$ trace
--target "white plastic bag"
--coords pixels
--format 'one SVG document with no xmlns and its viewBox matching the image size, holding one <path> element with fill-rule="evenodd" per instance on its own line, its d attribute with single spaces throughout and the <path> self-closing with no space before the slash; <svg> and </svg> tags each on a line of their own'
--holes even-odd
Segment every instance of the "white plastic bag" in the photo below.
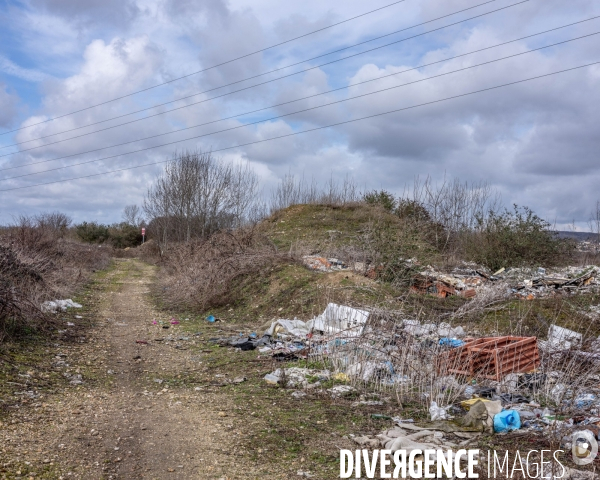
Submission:
<svg viewBox="0 0 600 480">
<path fill-rule="evenodd" d="M 435 401 L 432 401 L 429 410 L 431 418 L 432 421 L 441 420 L 445 420 L 448 418 L 446 408 L 443 408 L 439 407 Z"/>
</svg>

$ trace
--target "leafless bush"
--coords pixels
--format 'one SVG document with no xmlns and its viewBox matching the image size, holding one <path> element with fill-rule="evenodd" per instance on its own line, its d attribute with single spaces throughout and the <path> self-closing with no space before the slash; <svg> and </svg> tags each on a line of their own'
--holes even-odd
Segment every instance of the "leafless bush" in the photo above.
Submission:
<svg viewBox="0 0 600 480">
<path fill-rule="evenodd" d="M 254 228 L 243 228 L 230 232 L 218 232 L 204 240 L 199 239 L 183 244 L 173 245 L 167 255 L 163 257 L 164 267 L 161 284 L 166 302 L 173 305 L 202 308 L 214 305 L 224 304 L 230 302 L 231 286 L 235 280 L 247 275 L 258 275 L 261 270 L 288 257 L 281 255 L 267 238 L 261 235 Z"/>
<path fill-rule="evenodd" d="M 42 301 L 62 298 L 75 292 L 95 269 L 103 268 L 108 264 L 110 256 L 106 248 L 102 249 L 77 243 L 63 237 L 62 228 L 65 224 L 64 217 L 52 216 L 20 217 L 15 224 L 5 229 L 0 237 L 0 341 L 10 335 L 25 331 L 42 329 L 51 323 L 51 319 L 40 311 Z"/>
<path fill-rule="evenodd" d="M 356 202 L 360 200 L 360 193 L 356 184 L 351 177 L 347 176 L 340 182 L 335 180 L 332 175 L 326 183 L 321 187 L 313 176 L 309 182 L 303 176 L 297 179 L 294 174 L 286 174 L 281 180 L 276 188 L 271 194 L 271 203 L 270 208 L 272 213 L 278 210 L 283 209 L 296 204 L 319 204 L 337 206 L 345 205 Z"/>
<path fill-rule="evenodd" d="M 451 243 L 459 233 L 476 229 L 489 213 L 498 211 L 501 205 L 501 196 L 488 182 L 463 182 L 456 178 L 452 180 L 444 179 L 441 184 L 434 184 L 430 176 L 423 179 L 416 177 L 411 189 L 406 189 L 400 200 L 412 204 L 422 206 L 427 211 L 430 223 L 434 226 L 435 243 L 437 248 L 443 251 L 456 246 Z"/>
</svg>

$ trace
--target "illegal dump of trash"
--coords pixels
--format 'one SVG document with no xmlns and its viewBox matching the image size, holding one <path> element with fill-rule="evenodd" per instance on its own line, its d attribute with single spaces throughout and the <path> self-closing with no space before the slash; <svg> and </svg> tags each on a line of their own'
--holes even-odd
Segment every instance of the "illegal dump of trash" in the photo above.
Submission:
<svg viewBox="0 0 600 480">
<path fill-rule="evenodd" d="M 350 409 L 394 403 L 396 414 L 372 414 L 373 419 L 388 420 L 388 427 L 377 434 L 356 435 L 351 439 L 362 448 L 408 449 L 473 447 L 485 437 L 527 439 L 535 438 L 558 449 L 571 450 L 571 436 L 574 431 L 587 430 L 600 440 L 600 337 L 591 336 L 589 325 L 582 325 L 578 332 L 542 318 L 535 334 L 527 334 L 522 325 L 515 325 L 511 332 L 490 334 L 473 322 L 460 323 L 469 310 L 515 300 L 526 309 L 530 300 L 597 292 L 599 268 L 567 268 L 550 272 L 541 268 L 504 270 L 491 273 L 477 267 L 468 265 L 444 275 L 431 268 L 422 269 L 411 287 L 412 294 L 444 299 L 450 296 L 464 297 L 465 301 L 457 310 L 431 321 L 419 319 L 402 309 L 392 310 L 368 307 L 357 308 L 330 302 L 320 314 L 308 319 L 275 319 L 247 333 L 213 339 L 219 345 L 241 351 L 255 350 L 259 359 L 271 359 L 274 368 L 262 378 L 264 387 L 285 389 L 298 402 L 308 402 L 320 396 L 347 400 Z M 303 259 L 307 268 L 321 272 L 356 269 L 336 259 L 313 257 Z M 595 322 L 598 308 L 591 305 L 583 314 Z M 421 414 L 406 417 L 405 405 L 417 406 Z M 361 266 L 364 275 L 370 267 Z"/>
</svg>

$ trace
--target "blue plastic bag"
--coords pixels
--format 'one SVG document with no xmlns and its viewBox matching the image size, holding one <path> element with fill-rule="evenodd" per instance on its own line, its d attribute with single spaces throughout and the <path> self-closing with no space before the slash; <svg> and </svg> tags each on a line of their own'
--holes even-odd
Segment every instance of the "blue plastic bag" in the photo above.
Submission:
<svg viewBox="0 0 600 480">
<path fill-rule="evenodd" d="M 449 346 L 452 348 L 463 346 L 465 342 L 461 340 L 453 338 L 449 338 L 445 337 L 439 340 L 439 345 L 442 346 Z"/>
<path fill-rule="evenodd" d="M 507 431 L 520 429 L 521 425 L 521 421 L 520 416 L 518 412 L 514 410 L 505 410 L 495 415 L 493 420 L 494 426 L 494 431 L 498 433 Z"/>
</svg>

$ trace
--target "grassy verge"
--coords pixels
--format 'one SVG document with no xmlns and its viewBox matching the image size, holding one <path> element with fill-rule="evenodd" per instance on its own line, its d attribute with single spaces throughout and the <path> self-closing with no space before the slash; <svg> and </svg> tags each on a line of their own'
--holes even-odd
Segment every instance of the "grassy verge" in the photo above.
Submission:
<svg viewBox="0 0 600 480">
<path fill-rule="evenodd" d="M 63 375 L 63 370 L 55 367 L 56 362 L 60 362 L 65 349 L 75 348 L 80 344 L 87 341 L 87 331 L 95 317 L 97 306 L 95 295 L 99 289 L 105 290 L 105 278 L 115 269 L 110 266 L 108 269 L 95 273 L 94 279 L 81 288 L 71 299 L 82 305 L 81 309 L 69 309 L 65 312 L 53 314 L 57 322 L 57 328 L 44 334 L 32 333 L 0 344 L 0 419 L 5 421 L 10 412 L 27 405 L 35 405 L 69 385 L 69 379 Z M 92 365 L 76 365 L 69 370 L 76 371 L 92 383 L 97 376 Z"/>
</svg>

